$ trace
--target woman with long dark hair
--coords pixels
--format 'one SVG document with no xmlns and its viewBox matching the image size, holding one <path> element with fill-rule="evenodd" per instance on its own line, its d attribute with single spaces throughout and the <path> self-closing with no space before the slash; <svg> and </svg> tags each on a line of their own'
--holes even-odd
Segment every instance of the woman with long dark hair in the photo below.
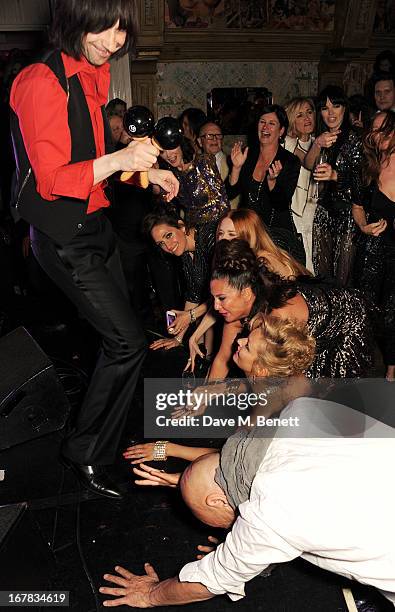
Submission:
<svg viewBox="0 0 395 612">
<path fill-rule="evenodd" d="M 196 154 L 189 140 L 183 136 L 180 144 L 177 148 L 169 150 L 163 150 L 160 155 L 159 166 L 172 171 L 179 181 L 180 187 L 176 201 L 184 213 L 187 226 L 195 226 L 216 221 L 230 208 L 229 202 L 214 156 L 205 154 Z"/>
<path fill-rule="evenodd" d="M 201 127 L 207 120 L 207 116 L 202 109 L 195 107 L 190 107 L 183 110 L 178 119 L 183 130 L 184 135 L 190 142 L 193 148 L 196 153 L 201 150 L 197 141 Z"/>
<path fill-rule="evenodd" d="M 269 272 L 262 260 L 257 258 L 246 242 L 237 239 L 230 241 L 220 241 L 216 247 L 214 268 L 211 277 L 210 290 L 214 300 L 214 308 L 225 319 L 221 346 L 213 362 L 210 372 L 210 379 L 224 378 L 228 374 L 233 342 L 240 333 L 247 332 L 257 313 L 272 314 L 281 318 L 294 319 L 307 324 L 310 334 L 316 339 L 316 352 L 314 361 L 309 371 L 310 376 L 319 377 L 357 377 L 365 374 L 372 361 L 372 347 L 370 336 L 368 316 L 364 301 L 359 291 L 354 289 L 343 289 L 320 283 L 313 279 L 304 278 L 300 280 L 284 279 L 273 273 Z"/>
<path fill-rule="evenodd" d="M 314 169 L 314 180 L 324 183 L 319 198 L 313 226 L 313 259 L 315 274 L 335 278 L 341 286 L 348 286 L 351 281 L 355 249 L 354 242 L 356 228 L 352 215 L 352 205 L 361 203 L 363 198 L 361 169 L 362 157 L 362 142 L 350 125 L 348 100 L 343 90 L 336 86 L 327 86 L 319 95 L 317 101 L 317 136 L 305 159 L 306 168 Z M 320 157 L 325 152 L 325 158 Z"/>
<path fill-rule="evenodd" d="M 386 375 L 388 380 L 395 380 L 395 111 L 387 111 L 376 114 L 371 129 L 363 141 L 366 160 L 365 168 L 366 182 L 371 186 L 371 198 L 366 207 L 354 205 L 353 210 L 354 219 L 361 231 L 365 236 L 365 251 L 360 265 L 361 269 L 359 284 L 362 290 L 373 297 L 374 301 L 381 307 L 383 314 L 384 337 L 383 346 L 384 359 L 387 370 Z"/>
<path fill-rule="evenodd" d="M 184 221 L 173 215 L 167 213 L 161 208 L 144 217 L 144 232 L 163 252 L 181 259 L 184 290 L 184 310 L 171 309 L 177 316 L 167 331 L 174 337 L 158 340 L 151 344 L 151 348 L 155 350 L 161 348 L 167 349 L 179 347 L 188 328 L 192 324 L 207 311 L 206 301 L 208 297 L 211 260 L 215 241 L 216 222 L 193 227 L 186 225 Z"/>
</svg>

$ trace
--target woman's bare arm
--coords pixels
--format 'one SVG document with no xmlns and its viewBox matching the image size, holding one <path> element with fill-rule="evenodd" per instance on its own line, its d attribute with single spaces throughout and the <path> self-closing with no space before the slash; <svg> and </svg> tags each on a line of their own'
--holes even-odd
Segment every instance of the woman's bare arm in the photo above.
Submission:
<svg viewBox="0 0 395 612">
<path fill-rule="evenodd" d="M 241 322 L 237 321 L 233 323 L 224 323 L 221 346 L 211 366 L 208 378 L 209 381 L 217 379 L 221 379 L 226 377 L 229 371 L 232 354 L 232 345 L 238 333 L 242 327 Z"/>
</svg>

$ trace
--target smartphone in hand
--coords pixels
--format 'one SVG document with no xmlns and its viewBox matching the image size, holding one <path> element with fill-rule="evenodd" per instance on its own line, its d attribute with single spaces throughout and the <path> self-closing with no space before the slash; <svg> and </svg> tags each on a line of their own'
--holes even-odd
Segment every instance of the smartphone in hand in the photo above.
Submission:
<svg viewBox="0 0 395 612">
<path fill-rule="evenodd" d="M 168 329 L 171 328 L 173 324 L 176 319 L 176 314 L 172 311 L 166 311 L 166 324 Z"/>
</svg>

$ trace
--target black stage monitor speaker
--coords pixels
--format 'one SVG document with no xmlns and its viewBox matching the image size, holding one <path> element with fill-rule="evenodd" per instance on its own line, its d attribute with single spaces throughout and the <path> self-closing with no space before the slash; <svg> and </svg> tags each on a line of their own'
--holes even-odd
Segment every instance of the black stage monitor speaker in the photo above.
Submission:
<svg viewBox="0 0 395 612">
<path fill-rule="evenodd" d="M 59 430 L 64 426 L 70 410 L 70 406 L 62 386 L 55 371 L 53 364 L 30 335 L 22 326 L 0 339 L 0 451 L 44 435 L 51 432 Z"/>
</svg>

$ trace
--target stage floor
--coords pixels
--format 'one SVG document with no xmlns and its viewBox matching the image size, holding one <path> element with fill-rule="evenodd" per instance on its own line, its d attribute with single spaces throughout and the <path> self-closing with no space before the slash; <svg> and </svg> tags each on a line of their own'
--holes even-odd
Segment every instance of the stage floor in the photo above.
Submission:
<svg viewBox="0 0 395 612">
<path fill-rule="evenodd" d="M 157 488 L 140 488 L 134 484 L 130 466 L 122 459 L 120 448 L 118 464 L 114 467 L 117 476 L 126 496 L 120 503 L 81 491 L 72 472 L 63 468 L 57 460 L 59 435 L 42 438 L 15 448 L 14 453 L 22 453 L 34 468 L 34 477 L 19 487 L 17 480 L 7 499 L 0 500 L 1 504 L 27 500 L 33 518 L 54 556 L 54 569 L 48 579 L 51 590 L 70 590 L 70 609 L 80 612 L 94 612 L 102 609 L 103 596 L 97 591 L 104 583 L 103 574 L 111 572 L 115 565 L 122 565 L 135 573 L 143 573 L 143 563 L 149 561 L 162 579 L 175 575 L 184 564 L 196 558 L 198 544 L 206 544 L 207 536 L 214 533 L 194 519 L 183 505 L 177 490 Z M 223 596 L 204 603 L 189 605 L 190 610 L 290 612 L 348 612 L 341 588 L 348 582 L 337 576 L 321 570 L 299 559 L 276 567 L 269 577 L 257 577 L 246 586 L 247 598 L 235 603 Z M 30 330 L 44 351 L 52 357 L 73 363 L 88 372 L 93 363 L 96 348 L 94 339 L 88 341 L 79 327 L 54 330 L 32 326 Z M 178 376 L 186 360 L 186 350 L 178 349 L 172 353 L 172 358 L 151 353 L 144 364 L 143 376 Z M 125 432 L 124 445 L 131 439 L 140 441 L 143 437 L 142 418 L 142 385 L 140 384 Z M 365 607 L 363 612 L 383 612 L 393 609 L 381 600 L 375 607 Z M 184 466 L 171 460 L 166 468 L 171 471 Z M 58 610 L 47 606 L 45 610 Z M 166 610 L 180 609 L 172 606 Z"/>
</svg>

